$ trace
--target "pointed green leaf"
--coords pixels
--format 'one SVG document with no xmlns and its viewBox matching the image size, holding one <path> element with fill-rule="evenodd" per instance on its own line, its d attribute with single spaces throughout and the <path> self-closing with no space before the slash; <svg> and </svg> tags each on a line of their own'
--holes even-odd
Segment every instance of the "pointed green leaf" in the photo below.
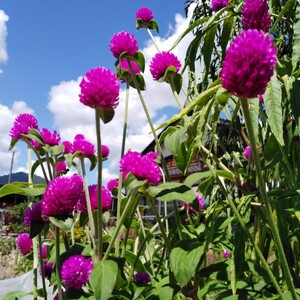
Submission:
<svg viewBox="0 0 300 300">
<path fill-rule="evenodd" d="M 142 74 L 138 74 L 136 75 L 135 76 L 136 80 L 138 84 L 140 90 L 146 90 L 146 84 L 144 78 Z M 129 82 L 130 86 L 136 89 L 136 88 L 135 84 L 133 80 L 130 80 Z"/>
<path fill-rule="evenodd" d="M 282 146 L 284 145 L 283 132 L 283 124 L 282 111 L 281 102 L 282 98 L 281 89 L 281 85 L 275 74 L 274 74 L 270 81 L 268 85 L 265 93 L 263 97 L 269 124 L 272 132 L 276 138 L 279 144 Z"/>
<path fill-rule="evenodd" d="M 41 232 L 43 231 L 45 223 L 43 222 L 37 222 L 31 221 L 30 226 L 30 238 L 32 239 L 36 236 Z"/>
<path fill-rule="evenodd" d="M 294 24 L 293 25 L 293 32 L 294 30 L 293 39 L 293 49 L 292 56 L 293 70 L 299 69 L 300 53 L 300 46 L 299 48 L 300 42 L 300 5 L 298 4 L 296 8 L 296 20 Z"/>
<path fill-rule="evenodd" d="M 9 151 L 13 149 L 16 144 L 19 140 L 20 139 L 16 139 L 12 138 L 10 143 L 9 150 Z"/>
<path fill-rule="evenodd" d="M 145 68 L 145 60 L 144 56 L 142 52 L 138 51 L 133 57 L 134 60 L 138 66 L 141 71 L 144 72 Z"/>
<path fill-rule="evenodd" d="M 249 111 L 251 119 L 252 126 L 255 137 L 256 142 L 258 143 L 259 141 L 258 135 L 259 121 L 258 119 L 259 115 L 259 100 L 258 98 L 254 98 L 252 99 L 248 99 L 249 107 Z"/>
<path fill-rule="evenodd" d="M 94 170 L 95 166 L 96 168 L 97 163 L 97 159 L 96 155 L 92 155 L 87 158 L 91 161 L 89 162 L 91 162 L 90 171 Z"/>
<path fill-rule="evenodd" d="M 49 217 L 50 222 L 61 229 L 67 232 L 71 231 L 71 229 L 74 223 L 74 219 L 73 218 L 69 218 L 65 220 L 60 220 L 56 218 L 52 217 Z"/>
<path fill-rule="evenodd" d="M 4 296 L 3 300 L 15 300 L 30 295 L 32 295 L 32 292 L 18 291 L 12 291 L 14 292 L 10 292 L 5 295 Z"/>
<path fill-rule="evenodd" d="M 194 274 L 199 271 L 196 268 L 201 258 L 204 253 L 205 243 L 201 243 L 196 240 L 183 240 L 177 243 L 176 243 L 170 254 L 170 265 L 173 272 L 175 278 L 180 286 L 183 287 L 191 280 Z"/>
<path fill-rule="evenodd" d="M 118 273 L 118 266 L 116 262 L 111 260 L 107 260 L 103 262 L 96 262 L 92 271 L 90 275 L 89 280 L 93 290 L 96 300 L 106 300 L 112 297 L 112 293 L 115 286 Z"/>
<path fill-rule="evenodd" d="M 115 113 L 114 109 L 103 109 L 99 108 L 100 117 L 104 124 L 106 124 L 110 122 L 113 118 Z"/>
</svg>

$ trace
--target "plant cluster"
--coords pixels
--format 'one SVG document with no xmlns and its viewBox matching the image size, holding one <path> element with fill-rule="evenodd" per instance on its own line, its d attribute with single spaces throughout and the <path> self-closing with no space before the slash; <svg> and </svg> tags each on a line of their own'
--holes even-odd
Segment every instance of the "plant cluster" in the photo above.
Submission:
<svg viewBox="0 0 300 300">
<path fill-rule="evenodd" d="M 192 1 L 196 6 L 191 24 L 168 51 L 160 51 L 151 30 L 160 31 L 151 9 L 143 7 L 136 12 L 136 29 L 146 29 L 158 50 L 150 62 L 150 72 L 154 80 L 170 86 L 180 111 L 158 128 L 154 126 L 143 95 L 146 85 L 143 74 L 146 63 L 133 34 L 123 31 L 115 34 L 110 41 L 109 47 L 115 60 L 115 72 L 101 66 L 87 71 L 80 84 L 79 101 L 94 110 L 97 143 L 96 147 L 80 133 L 71 141 L 60 141 L 59 133 L 39 128 L 37 118 L 28 114 L 22 114 L 16 119 L 11 131 L 11 149 L 19 141 L 25 142 L 38 159 L 30 168 L 31 179 L 38 166 L 42 168 L 46 185 L 18 183 L 4 186 L 0 191 L 0 196 L 17 191 L 30 197 L 41 196 L 41 201 L 28 207 L 25 213 L 25 224 L 30 229 L 18 237 L 18 247 L 28 259 L 32 259 L 35 277 L 32 294 L 35 300 L 39 295 L 47 299 L 46 284 L 52 285 L 56 299 L 180 299 L 298 299 L 300 295 L 299 234 L 299 184 L 300 180 L 299 139 L 300 112 L 297 103 L 299 92 L 299 69 L 300 5 L 294 0 L 284 2 L 272 1 L 270 7 L 266 0 L 227 1 L 213 0 L 204 2 Z M 120 83 L 126 84 L 126 92 L 123 137 L 120 153 L 120 174 L 104 186 L 102 182 L 102 164 L 109 154 L 109 149 L 101 143 L 101 127 L 111 121 L 119 102 Z M 134 88 L 138 94 L 151 129 L 155 145 L 154 150 L 144 154 L 133 151 L 125 153 L 127 114 L 130 88 Z M 181 61 L 171 52 L 187 34 L 193 32 L 194 38 L 187 50 L 185 63 Z M 182 174 L 182 182 L 172 181 L 163 149 L 168 149 Z M 88 159 L 91 170 L 97 168 L 97 184 L 88 186 L 85 166 Z M 155 218 L 153 223 L 147 223 L 143 218 L 144 207 L 140 205 L 142 199 L 150 207 Z M 113 200 L 117 200 L 116 221 L 111 223 L 109 210 Z M 183 74 L 187 70 L 189 74 L 189 86 L 187 92 L 182 88 Z M 5 299 L 15 299 L 28 293 L 19 291 L 7 295 Z M 38 288 L 36 282 L 38 270 L 42 277 L 44 287 Z M 191 174 L 189 166 L 196 161 L 200 170 Z M 165 208 L 162 216 L 158 211 L 156 202 L 161 202 Z M 184 93 L 186 98 L 183 104 L 179 93 Z M 203 68 L 199 70 L 198 60 Z"/>
</svg>

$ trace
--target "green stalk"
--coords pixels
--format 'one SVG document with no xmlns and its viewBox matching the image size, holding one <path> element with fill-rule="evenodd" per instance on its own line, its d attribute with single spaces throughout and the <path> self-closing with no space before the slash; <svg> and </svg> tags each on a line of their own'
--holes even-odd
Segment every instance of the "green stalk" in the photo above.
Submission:
<svg viewBox="0 0 300 300">
<path fill-rule="evenodd" d="M 169 80 L 169 81 L 171 88 L 173 94 L 179 108 L 181 111 L 183 108 L 183 106 L 181 102 L 181 99 L 180 99 L 175 87 L 174 81 L 172 77 Z M 186 115 L 185 116 L 186 118 Z"/>
<path fill-rule="evenodd" d="M 170 178 L 165 160 L 161 146 L 159 141 L 149 112 L 145 101 L 142 94 L 138 83 L 134 74 L 130 59 L 127 59 L 128 64 L 131 75 L 135 86 L 139 97 L 140 99 L 145 113 L 153 135 L 157 149 L 160 155 L 162 165 L 165 172 L 166 173 L 167 181 L 170 182 Z M 177 201 L 173 201 L 173 206 L 175 213 L 175 218 L 178 229 L 179 238 L 182 239 L 181 224 L 179 216 L 178 208 L 176 202 Z"/>
<path fill-rule="evenodd" d="M 252 149 L 251 154 L 254 160 L 256 168 L 256 173 L 262 199 L 266 209 L 266 215 L 274 240 L 278 253 L 280 262 L 285 278 L 288 287 L 292 294 L 292 298 L 296 300 L 297 296 L 288 264 L 281 241 L 280 235 L 276 224 L 274 218 L 271 205 L 266 191 L 266 186 L 262 175 L 262 171 L 258 154 L 256 150 L 256 144 L 254 132 L 252 126 L 248 103 L 248 98 L 241 98 L 240 100 L 245 122 L 249 137 L 251 148 Z"/>
<path fill-rule="evenodd" d="M 42 284 L 44 299 L 47 300 L 47 295 L 45 279 L 44 267 L 42 251 L 42 242 L 41 233 L 38 234 L 39 251 L 39 256 L 40 264 L 42 279 Z"/>
<path fill-rule="evenodd" d="M 122 142 L 121 153 L 120 158 L 122 158 L 125 152 L 125 147 L 127 131 L 128 108 L 129 100 L 129 84 L 127 80 L 126 84 L 126 88 L 125 105 L 124 114 L 123 129 Z M 123 174 L 119 173 L 118 186 L 117 205 L 117 215 L 116 224 L 118 225 L 121 213 L 122 190 L 122 175 Z M 115 250 L 116 256 L 119 256 L 120 251 L 119 253 L 120 240 L 116 238 L 115 246 Z"/>
<path fill-rule="evenodd" d="M 95 239 L 95 228 L 94 219 L 91 206 L 90 198 L 87 181 L 86 174 L 85 166 L 84 161 L 84 157 L 82 156 L 80 156 L 80 160 L 82 172 L 83 179 L 84 185 L 84 189 L 87 207 L 88 217 L 90 225 L 91 235 L 92 242 L 94 250 L 95 248 L 96 250 Z"/>
<path fill-rule="evenodd" d="M 60 231 L 59 227 L 55 226 L 56 246 L 56 270 L 57 284 L 58 298 L 59 300 L 63 300 L 62 291 L 61 281 L 60 274 Z"/>
<path fill-rule="evenodd" d="M 157 44 L 153 35 L 152 34 L 151 30 L 148 28 L 147 27 L 147 31 L 150 37 L 153 42 L 153 43 L 156 48 L 159 53 L 160 51 L 160 50 Z"/>
<path fill-rule="evenodd" d="M 104 256 L 102 261 L 104 262 L 108 257 L 111 250 L 115 242 L 115 241 L 119 234 L 119 232 L 122 226 L 126 216 L 130 213 L 130 209 L 131 201 L 135 201 L 134 196 L 136 195 L 136 191 L 135 191 L 128 200 L 126 204 L 122 214 L 114 232 L 110 242 Z M 138 200 L 140 199 L 135 199 Z"/>
<path fill-rule="evenodd" d="M 32 240 L 33 242 L 33 299 L 36 300 L 38 299 L 37 294 L 37 272 L 38 262 L 37 241 L 35 236 Z"/>
<path fill-rule="evenodd" d="M 103 244 L 102 235 L 103 221 L 102 198 L 102 162 L 103 164 L 102 157 L 101 141 L 100 120 L 100 108 L 96 107 L 95 111 L 95 115 L 97 143 L 97 150 L 98 172 L 97 180 L 98 190 L 98 207 L 96 212 L 95 231 L 96 236 L 95 245 L 96 245 L 95 252 L 95 260 L 97 261 L 101 261 L 102 259 Z"/>
</svg>

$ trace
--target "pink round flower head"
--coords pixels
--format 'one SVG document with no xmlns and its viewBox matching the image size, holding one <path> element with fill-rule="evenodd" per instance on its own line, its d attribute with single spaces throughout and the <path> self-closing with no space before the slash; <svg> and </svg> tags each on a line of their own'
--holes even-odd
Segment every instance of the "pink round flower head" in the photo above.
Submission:
<svg viewBox="0 0 300 300">
<path fill-rule="evenodd" d="M 64 147 L 63 154 L 73 153 L 73 146 L 71 142 L 69 141 L 63 141 L 62 144 Z"/>
<path fill-rule="evenodd" d="M 153 20 L 154 16 L 152 10 L 146 7 L 141 7 L 141 8 L 137 10 L 136 15 L 136 19 L 141 19 L 142 21 L 142 22 L 146 23 L 152 20 Z"/>
<path fill-rule="evenodd" d="M 33 243 L 28 233 L 23 233 L 19 235 L 17 239 L 17 244 L 18 248 L 23 255 L 30 253 L 33 247 Z"/>
<path fill-rule="evenodd" d="M 271 18 L 269 13 L 269 9 L 267 1 L 263 0 L 247 0 L 244 4 L 242 10 L 242 26 L 244 30 L 252 29 L 263 30 L 264 32 L 268 32 L 271 26 Z"/>
<path fill-rule="evenodd" d="M 117 179 L 112 179 L 107 182 L 107 187 L 110 192 L 112 192 L 116 187 L 117 189 L 119 184 Z"/>
<path fill-rule="evenodd" d="M 138 44 L 134 36 L 128 32 L 122 31 L 121 32 L 114 34 L 113 38 L 110 41 L 109 47 L 114 57 L 118 59 L 123 52 L 127 52 L 129 56 L 133 56 L 137 53 L 138 49 Z"/>
<path fill-rule="evenodd" d="M 248 161 L 250 159 L 251 147 L 250 145 L 249 145 L 245 147 L 243 155 Z"/>
<path fill-rule="evenodd" d="M 203 202 L 202 196 L 198 193 L 196 191 L 195 195 L 196 193 L 196 197 L 198 201 L 198 211 L 200 212 L 203 208 L 204 205 Z M 183 201 L 183 205 L 188 208 L 190 212 L 194 213 L 195 211 L 192 206 L 185 201 Z"/>
<path fill-rule="evenodd" d="M 96 210 L 98 207 L 98 191 L 97 184 L 93 184 L 88 186 L 90 201 L 92 210 Z M 105 211 L 109 210 L 112 202 L 111 195 L 108 189 L 103 186 L 102 187 L 101 193 L 102 205 L 102 209 Z M 78 211 L 82 211 L 87 212 L 87 207 L 85 194 L 86 193 L 82 192 L 79 200 L 76 207 Z"/>
<path fill-rule="evenodd" d="M 83 78 L 80 84 L 81 93 L 79 94 L 80 102 L 89 107 L 94 108 L 99 107 L 105 110 L 110 109 L 114 109 L 118 105 L 119 99 L 120 84 L 115 74 L 110 70 L 106 68 L 102 67 L 98 67 L 90 70 L 86 73 L 86 77 Z"/>
<path fill-rule="evenodd" d="M 72 146 L 72 149 L 74 153 L 77 152 L 81 152 L 84 157 L 88 157 L 94 154 L 95 154 L 95 148 L 93 144 L 85 139 L 85 137 L 81 134 L 77 134 L 74 139 Z"/>
<path fill-rule="evenodd" d="M 240 35 L 235 38 L 227 50 L 221 73 L 222 85 L 223 87 L 235 95 L 240 97 L 253 98 L 264 93 L 267 85 L 273 74 L 276 63 L 276 49 L 269 35 L 257 30 L 247 30 L 240 33 Z"/>
<path fill-rule="evenodd" d="M 224 250 L 223 255 L 224 258 L 227 259 L 230 257 L 230 252 L 228 250 Z"/>
<path fill-rule="evenodd" d="M 151 277 L 148 273 L 144 272 L 139 272 L 134 275 L 134 279 L 137 284 L 140 285 L 144 285 L 148 283 L 151 279 Z"/>
<path fill-rule="evenodd" d="M 35 203 L 30 207 L 27 208 L 24 214 L 24 224 L 26 227 L 30 227 L 31 226 L 31 222 L 36 222 L 40 223 L 44 222 L 42 218 L 42 201 Z"/>
<path fill-rule="evenodd" d="M 125 70 L 129 73 L 123 74 L 122 81 L 122 82 L 126 82 L 126 81 L 131 79 L 132 78 L 129 66 L 127 60 L 121 60 L 120 67 L 121 70 Z M 135 61 L 130 61 L 130 62 L 134 75 L 140 74 L 141 72 L 141 71 Z"/>
<path fill-rule="evenodd" d="M 140 180 L 147 180 L 150 185 L 156 185 L 160 182 L 161 176 L 159 166 L 154 160 L 153 152 L 150 152 L 149 154 L 142 156 L 142 154 L 137 152 L 127 152 L 122 158 L 120 162 L 120 170 L 122 174 L 123 181 L 129 173 L 131 173 Z"/>
<path fill-rule="evenodd" d="M 40 133 L 45 143 L 51 146 L 55 146 L 59 144 L 60 140 L 61 139 L 59 134 L 54 130 L 54 131 L 52 134 L 48 129 L 44 128 L 43 128 Z"/>
<path fill-rule="evenodd" d="M 49 262 L 44 262 L 43 267 L 44 267 L 44 271 L 45 279 L 46 277 L 49 281 L 50 280 L 53 269 L 53 263 Z M 40 275 L 42 275 L 42 271 L 40 268 L 39 271 Z"/>
<path fill-rule="evenodd" d="M 55 171 L 57 175 L 62 175 L 66 173 L 67 171 L 67 167 L 66 162 L 62 161 L 58 161 L 60 162 L 57 162 L 55 167 Z"/>
<path fill-rule="evenodd" d="M 22 138 L 22 134 L 28 134 L 29 130 L 32 129 L 38 129 L 38 122 L 36 118 L 32 115 L 27 113 L 23 113 L 16 117 L 16 118 L 14 121 L 13 126 L 10 131 L 10 137 L 15 139 L 19 139 Z"/>
<path fill-rule="evenodd" d="M 177 57 L 172 53 L 167 51 L 163 51 L 156 54 L 152 59 L 150 63 L 150 71 L 154 80 L 158 80 L 164 76 L 167 69 L 171 66 L 175 67 L 176 71 L 175 73 L 177 74 L 181 66 L 181 64 Z"/>
<path fill-rule="evenodd" d="M 102 158 L 106 158 L 108 157 L 110 152 L 109 147 L 105 145 L 101 145 L 101 148 Z"/>
<path fill-rule="evenodd" d="M 228 6 L 229 4 L 228 0 L 212 0 L 211 3 L 212 11 L 215 12 L 216 12 L 222 9 L 223 8 Z"/>
<path fill-rule="evenodd" d="M 47 245 L 46 244 L 42 244 L 42 257 L 45 261 L 46 260 L 48 256 L 47 251 Z M 38 257 L 40 257 L 40 251 L 38 248 Z"/>
<path fill-rule="evenodd" d="M 83 180 L 79 175 L 75 174 L 72 177 L 62 176 L 52 179 L 47 186 L 43 197 L 42 204 L 42 215 L 45 217 L 54 217 L 63 218 L 67 217 L 71 215 L 83 189 Z"/>
<path fill-rule="evenodd" d="M 89 280 L 89 276 L 93 268 L 92 258 L 85 258 L 84 256 L 80 255 L 74 255 L 65 260 L 62 265 L 61 272 L 61 279 L 65 282 L 66 286 L 72 288 L 77 289 L 81 289 L 81 287 L 87 284 Z"/>
</svg>

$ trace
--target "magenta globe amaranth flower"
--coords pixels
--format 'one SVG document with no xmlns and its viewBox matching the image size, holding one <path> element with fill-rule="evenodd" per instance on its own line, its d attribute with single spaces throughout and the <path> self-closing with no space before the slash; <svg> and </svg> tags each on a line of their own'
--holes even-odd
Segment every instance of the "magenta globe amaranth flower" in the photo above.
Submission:
<svg viewBox="0 0 300 300">
<path fill-rule="evenodd" d="M 215 12 L 216 12 L 229 5 L 229 1 L 227 0 L 212 0 L 211 3 L 212 11 Z"/>
<path fill-rule="evenodd" d="M 140 285 L 144 285 L 148 283 L 151 279 L 151 277 L 148 273 L 144 272 L 139 272 L 134 275 L 134 279 L 137 284 Z"/>
<path fill-rule="evenodd" d="M 119 184 L 118 180 L 116 179 L 112 179 L 107 182 L 107 187 L 110 192 L 113 192 L 115 188 L 116 189 L 117 189 Z"/>
<path fill-rule="evenodd" d="M 110 152 L 109 147 L 105 145 L 101 145 L 101 148 L 102 158 L 106 158 L 108 157 Z"/>
<path fill-rule="evenodd" d="M 28 233 L 23 233 L 19 235 L 17 239 L 17 244 L 18 248 L 23 255 L 30 253 L 33 247 L 33 242 Z"/>
<path fill-rule="evenodd" d="M 66 162 L 62 161 L 58 161 L 60 162 L 57 162 L 55 167 L 55 171 L 58 176 L 65 174 L 68 170 L 67 171 L 67 166 Z"/>
<path fill-rule="evenodd" d="M 106 187 L 102 186 L 101 194 L 102 206 L 103 211 L 106 211 L 110 209 L 112 202 L 111 196 L 110 192 Z M 88 188 L 90 200 L 92 210 L 96 210 L 98 207 L 98 186 L 95 184 L 88 186 Z M 82 211 L 87 212 L 87 210 L 86 197 L 84 192 L 82 192 L 79 200 L 76 207 L 78 211 Z"/>
<path fill-rule="evenodd" d="M 85 139 L 84 135 L 80 134 L 77 134 L 74 139 L 72 146 L 72 149 L 73 153 L 77 152 L 81 152 L 81 153 L 84 157 L 88 157 L 94 154 L 95 154 L 95 148 L 93 144 L 87 140 Z"/>
<path fill-rule="evenodd" d="M 230 257 L 230 252 L 228 250 L 224 250 L 223 252 L 223 256 L 226 260 L 227 259 Z"/>
<path fill-rule="evenodd" d="M 42 201 L 35 203 L 30 207 L 27 208 L 24 214 L 24 224 L 26 227 L 30 227 L 31 226 L 31 222 L 34 222 L 43 223 L 44 221 L 42 217 Z"/>
<path fill-rule="evenodd" d="M 19 139 L 23 137 L 21 136 L 24 134 L 29 134 L 27 133 L 31 130 L 29 129 L 38 129 L 38 122 L 36 118 L 31 114 L 25 113 L 18 115 L 14 121 L 13 126 L 10 131 L 10 137 L 15 139 Z"/>
<path fill-rule="evenodd" d="M 150 71 L 154 80 L 158 80 L 164 76 L 168 68 L 172 66 L 176 69 L 175 74 L 177 74 L 181 66 L 181 64 L 178 58 L 172 53 L 167 51 L 163 51 L 156 54 L 152 59 L 150 63 Z"/>
<path fill-rule="evenodd" d="M 157 157 L 157 153 L 151 152 L 143 156 L 141 153 L 135 152 L 127 152 L 122 158 L 120 162 L 120 171 L 122 174 L 123 181 L 129 173 L 131 173 L 140 180 L 147 180 L 150 185 L 157 185 L 160 181 L 161 177 L 161 173 L 159 167 L 159 166 L 155 160 Z"/>
<path fill-rule="evenodd" d="M 248 160 L 250 159 L 250 155 L 252 156 L 252 161 L 253 159 L 253 154 L 251 155 L 251 145 L 249 145 L 245 147 L 243 154 L 244 157 Z M 259 151 L 262 149 L 259 147 L 255 149 L 257 150 L 255 151 Z"/>
<path fill-rule="evenodd" d="M 51 275 L 53 270 L 53 263 L 49 262 L 44 262 L 43 266 L 44 270 L 44 274 L 45 278 L 47 278 L 49 280 L 51 279 Z M 40 275 L 42 275 L 42 271 L 40 267 L 39 271 Z"/>
<path fill-rule="evenodd" d="M 233 40 L 226 53 L 221 74 L 222 82 L 222 86 L 236 96 L 250 98 L 254 98 L 260 95 L 264 94 L 266 87 L 274 72 L 274 68 L 277 60 L 276 56 L 277 52 L 273 42 L 269 35 L 260 30 L 247 30 L 243 32 Z"/>
<path fill-rule="evenodd" d="M 98 67 L 92 69 L 87 72 L 85 77 L 82 80 L 80 84 L 81 92 L 79 96 L 80 102 L 92 108 L 100 107 L 105 110 L 114 108 L 118 105 L 119 99 L 120 84 L 115 74 L 110 70 L 106 68 L 102 67 Z"/>
<path fill-rule="evenodd" d="M 45 143 L 51 146 L 55 146 L 59 144 L 60 140 L 61 139 L 59 134 L 54 130 L 54 131 L 52 134 L 47 128 L 43 128 L 40 133 Z"/>
<path fill-rule="evenodd" d="M 122 82 L 127 82 L 127 81 L 132 79 L 130 68 L 128 62 L 128 61 L 123 59 L 122 61 L 121 59 L 120 67 L 119 78 L 120 78 Z M 134 75 L 140 74 L 141 72 L 140 68 L 138 66 L 135 61 L 131 60 L 130 63 Z"/>
<path fill-rule="evenodd" d="M 62 176 L 52 179 L 47 186 L 43 197 L 42 204 L 42 215 L 45 217 L 50 217 L 65 218 L 71 215 L 83 189 L 83 180 L 79 175 L 75 174 L 72 177 Z"/>
<path fill-rule="evenodd" d="M 198 201 L 198 212 L 200 212 L 202 210 L 204 205 L 202 197 L 198 192 L 194 193 L 196 194 L 196 197 Z M 185 201 L 183 201 L 184 206 L 186 206 L 192 213 L 195 212 L 195 211 L 192 206 Z"/>
<path fill-rule="evenodd" d="M 263 0 L 247 0 L 244 4 L 242 10 L 242 26 L 244 30 L 251 29 L 263 30 L 264 32 L 268 32 L 271 26 L 271 18 L 269 13 L 269 9 L 267 1 Z"/>
<path fill-rule="evenodd" d="M 114 57 L 118 59 L 123 52 L 127 52 L 129 56 L 133 56 L 137 53 L 138 49 L 138 44 L 134 36 L 128 32 L 122 31 L 121 32 L 114 34 L 114 35 L 110 41 L 109 47 Z"/>
<path fill-rule="evenodd" d="M 136 19 L 141 19 L 142 22 L 146 23 L 152 20 L 153 20 L 154 16 L 152 10 L 146 7 L 142 7 L 138 9 L 136 13 Z"/>
<path fill-rule="evenodd" d="M 64 154 L 74 153 L 73 152 L 73 146 L 71 142 L 69 141 L 63 141 L 62 144 L 64 148 L 63 153 Z"/>
<path fill-rule="evenodd" d="M 66 286 L 72 288 L 77 289 L 81 289 L 81 287 L 87 284 L 89 280 L 89 276 L 93 268 L 92 258 L 85 258 L 84 256 L 80 255 L 74 255 L 65 260 L 62 265 L 61 270 L 61 279 L 65 282 Z"/>
</svg>

